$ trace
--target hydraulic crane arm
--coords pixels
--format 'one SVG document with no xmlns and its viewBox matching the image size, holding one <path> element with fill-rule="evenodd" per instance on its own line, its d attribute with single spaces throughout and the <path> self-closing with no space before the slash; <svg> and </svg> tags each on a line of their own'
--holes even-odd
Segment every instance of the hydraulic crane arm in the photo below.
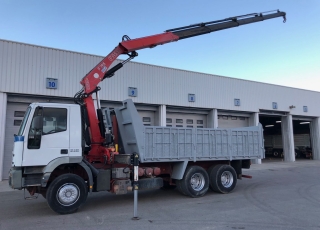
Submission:
<svg viewBox="0 0 320 230">
<path fill-rule="evenodd" d="M 179 37 L 179 40 L 192 37 L 217 31 L 221 30 L 235 27 L 243 25 L 257 22 L 278 17 L 283 17 L 285 23 L 286 19 L 286 13 L 279 11 L 274 12 L 273 10 L 268 12 L 260 13 L 256 13 L 238 16 L 228 18 L 220 20 L 203 23 L 200 23 L 188 26 L 171 29 L 165 32 L 171 32 Z"/>
<path fill-rule="evenodd" d="M 90 144 L 86 143 L 92 147 L 87 158 L 90 161 L 100 161 L 105 157 L 110 158 L 109 150 L 104 146 L 105 140 L 103 132 L 104 128 L 101 120 L 102 114 L 98 112 L 96 113 L 94 104 L 92 94 L 100 90 L 98 84 L 106 78 L 112 77 L 116 71 L 120 69 L 126 63 L 139 54 L 135 51 L 146 48 L 152 48 L 156 46 L 175 41 L 204 34 L 248 24 L 279 17 L 283 17 L 286 22 L 286 13 L 278 10 L 261 13 L 255 13 L 232 17 L 220 20 L 196 24 L 167 30 L 163 33 L 131 40 L 127 35 L 123 36 L 121 43 L 97 65 L 80 81 L 84 88 L 75 95 L 75 102 L 84 106 L 86 111 L 84 117 L 86 117 L 86 127 L 90 129 L 85 136 L 90 136 Z M 120 54 L 127 54 L 129 58 L 109 69 L 111 65 Z M 100 122 L 97 117 L 100 117 Z"/>
<path fill-rule="evenodd" d="M 146 48 L 152 48 L 156 46 L 175 41 L 205 34 L 221 30 L 266 20 L 279 17 L 283 17 L 286 22 L 286 13 L 278 10 L 276 11 L 270 11 L 262 13 L 255 13 L 232 17 L 220 20 L 203 23 L 200 23 L 188 26 L 166 30 L 165 33 L 144 37 L 130 40 L 128 36 L 124 36 L 122 42 L 93 69 L 82 79 L 81 83 L 85 88 L 85 93 L 89 93 L 96 89 L 98 84 L 106 78 L 111 76 L 114 72 L 122 67 L 124 63 L 120 64 L 111 70 L 107 71 L 114 60 L 121 54 L 129 54 L 131 60 L 133 58 L 138 54 L 135 51 Z M 124 40 L 126 38 L 129 40 Z"/>
</svg>

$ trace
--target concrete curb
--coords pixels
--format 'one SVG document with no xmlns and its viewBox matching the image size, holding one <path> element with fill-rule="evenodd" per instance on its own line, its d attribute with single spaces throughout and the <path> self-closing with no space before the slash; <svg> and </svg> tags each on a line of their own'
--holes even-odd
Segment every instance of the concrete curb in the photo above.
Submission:
<svg viewBox="0 0 320 230">
<path fill-rule="evenodd" d="M 6 192 L 15 191 L 19 191 L 17 190 L 12 189 L 9 185 L 8 180 L 2 180 L 4 181 L 0 181 L 0 192 Z"/>
</svg>

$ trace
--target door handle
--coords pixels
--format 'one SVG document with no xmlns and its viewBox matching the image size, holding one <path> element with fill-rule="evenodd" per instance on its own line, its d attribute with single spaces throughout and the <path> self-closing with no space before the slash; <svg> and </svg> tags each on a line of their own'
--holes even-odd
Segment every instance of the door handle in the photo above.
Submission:
<svg viewBox="0 0 320 230">
<path fill-rule="evenodd" d="M 68 154 L 68 149 L 61 149 L 61 154 Z"/>
</svg>

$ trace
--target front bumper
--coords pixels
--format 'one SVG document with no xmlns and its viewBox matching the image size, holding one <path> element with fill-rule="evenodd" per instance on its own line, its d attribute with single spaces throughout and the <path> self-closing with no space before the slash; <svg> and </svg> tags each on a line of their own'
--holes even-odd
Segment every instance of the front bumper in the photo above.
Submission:
<svg viewBox="0 0 320 230">
<path fill-rule="evenodd" d="M 22 168 L 18 167 L 14 167 L 10 169 L 9 174 L 9 178 L 8 183 L 9 181 L 9 186 L 13 189 L 22 189 Z"/>
</svg>

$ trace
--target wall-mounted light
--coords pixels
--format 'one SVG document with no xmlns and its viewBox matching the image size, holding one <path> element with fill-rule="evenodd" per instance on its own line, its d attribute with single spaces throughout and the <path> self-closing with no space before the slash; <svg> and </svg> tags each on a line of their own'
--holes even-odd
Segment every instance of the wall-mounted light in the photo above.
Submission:
<svg viewBox="0 0 320 230">
<path fill-rule="evenodd" d="M 281 123 L 281 121 L 276 121 L 276 123 Z"/>
<path fill-rule="evenodd" d="M 273 127 L 275 125 L 267 125 L 264 127 Z"/>
<path fill-rule="evenodd" d="M 300 122 L 300 124 L 309 124 L 311 122 Z"/>
</svg>

